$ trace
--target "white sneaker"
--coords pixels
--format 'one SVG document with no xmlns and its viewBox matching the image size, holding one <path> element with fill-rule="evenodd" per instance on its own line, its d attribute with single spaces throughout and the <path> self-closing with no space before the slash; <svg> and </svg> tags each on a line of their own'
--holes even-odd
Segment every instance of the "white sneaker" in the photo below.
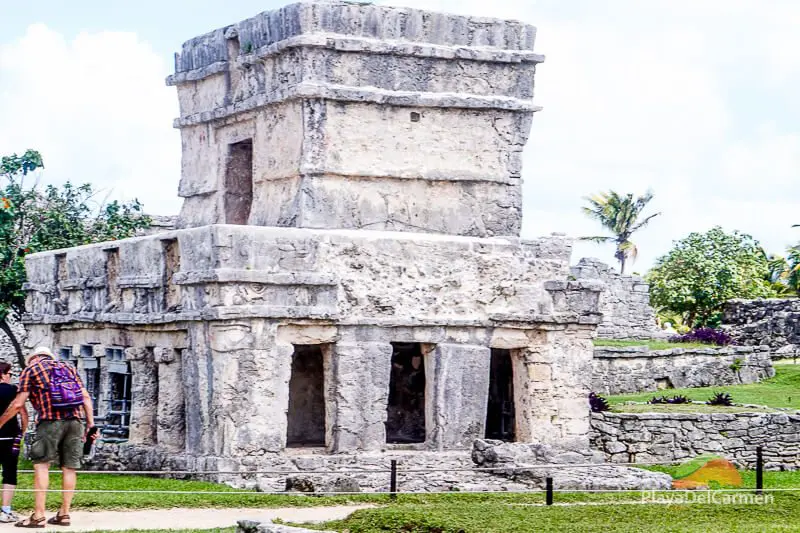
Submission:
<svg viewBox="0 0 800 533">
<path fill-rule="evenodd" d="M 16 522 L 19 520 L 19 516 L 14 512 L 8 513 L 4 511 L 0 511 L 0 523 L 7 523 Z"/>
</svg>

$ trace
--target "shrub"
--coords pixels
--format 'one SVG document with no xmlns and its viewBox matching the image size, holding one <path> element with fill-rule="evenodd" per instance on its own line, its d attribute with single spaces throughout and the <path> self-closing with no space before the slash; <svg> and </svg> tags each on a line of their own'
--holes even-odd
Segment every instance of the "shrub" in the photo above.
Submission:
<svg viewBox="0 0 800 533">
<path fill-rule="evenodd" d="M 670 342 L 683 343 L 701 343 L 720 346 L 726 346 L 733 343 L 732 337 L 724 331 L 712 328 L 698 328 L 682 335 L 677 335 L 670 338 Z"/>
<path fill-rule="evenodd" d="M 648 404 L 686 404 L 691 402 L 687 397 L 680 395 L 676 395 L 670 398 L 664 396 L 658 397 L 654 397 L 648 401 Z"/>
<path fill-rule="evenodd" d="M 590 406 L 592 412 L 598 412 L 609 411 L 610 407 L 606 399 L 592 392 L 589 396 L 589 400 Z"/>
<path fill-rule="evenodd" d="M 730 368 L 733 372 L 737 372 L 742 368 L 743 364 L 743 360 L 740 358 L 735 358 L 735 359 L 731 365 L 729 366 Z"/>
<path fill-rule="evenodd" d="M 733 398 L 727 393 L 718 392 L 706 402 L 708 405 L 719 406 L 733 406 Z"/>
</svg>

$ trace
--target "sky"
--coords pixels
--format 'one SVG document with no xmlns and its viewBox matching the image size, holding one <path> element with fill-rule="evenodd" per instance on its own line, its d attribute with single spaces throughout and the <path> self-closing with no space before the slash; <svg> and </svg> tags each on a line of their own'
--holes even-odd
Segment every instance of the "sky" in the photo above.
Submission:
<svg viewBox="0 0 800 533">
<path fill-rule="evenodd" d="M 599 234 L 600 228 L 580 211 L 587 195 L 611 189 L 624 193 L 655 192 L 647 213 L 662 213 L 633 239 L 640 251 L 632 270 L 643 273 L 681 237 L 716 226 L 753 234 L 769 252 L 780 252 L 800 239 L 800 199 L 800 101 L 797 97 L 800 75 L 800 3 L 795 0 L 622 0 L 394 0 L 392 4 L 464 14 L 518 19 L 538 26 L 536 50 L 548 59 L 537 68 L 535 101 L 544 108 L 534 119 L 523 165 L 523 237 L 530 238 L 557 232 L 576 237 Z M 180 173 L 180 138 L 171 121 L 178 115 L 176 91 L 163 83 L 173 68 L 173 54 L 192 37 L 288 3 L 271 0 L 76 1 L 40 0 L 4 7 L 0 23 L 0 155 L 36 148 L 43 153 L 46 168 L 39 178 L 45 183 L 90 182 L 114 198 L 141 200 L 150 214 L 178 214 L 181 203 L 176 191 Z M 613 264 L 613 246 L 578 242 L 572 260 L 589 255 Z"/>
</svg>

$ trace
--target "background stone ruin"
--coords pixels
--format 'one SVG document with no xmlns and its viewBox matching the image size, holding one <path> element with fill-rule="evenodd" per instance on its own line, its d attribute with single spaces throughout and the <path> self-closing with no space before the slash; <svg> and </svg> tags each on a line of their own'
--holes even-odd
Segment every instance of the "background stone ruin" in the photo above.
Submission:
<svg viewBox="0 0 800 533">
<path fill-rule="evenodd" d="M 739 344 L 748 345 L 769 345 L 777 356 L 784 354 L 788 357 L 800 356 L 800 299 L 796 298 L 780 299 L 732 300 L 726 303 L 723 315 L 723 326 Z"/>
<path fill-rule="evenodd" d="M 594 258 L 583 258 L 570 269 L 570 275 L 576 279 L 600 280 L 605 286 L 600 298 L 599 309 L 603 316 L 597 330 L 597 338 L 620 339 L 647 339 L 664 338 L 668 335 L 658 327 L 654 310 L 649 303 L 649 285 L 639 276 L 619 274 L 607 265 Z"/>
</svg>

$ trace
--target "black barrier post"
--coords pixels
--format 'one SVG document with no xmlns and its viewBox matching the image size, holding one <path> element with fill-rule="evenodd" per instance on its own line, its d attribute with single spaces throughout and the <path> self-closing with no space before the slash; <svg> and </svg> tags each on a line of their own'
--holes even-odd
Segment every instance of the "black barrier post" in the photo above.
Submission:
<svg viewBox="0 0 800 533">
<path fill-rule="evenodd" d="M 761 446 L 756 447 L 756 494 L 760 495 L 763 494 L 763 450 Z"/>
<path fill-rule="evenodd" d="M 553 505 L 553 478 L 547 476 L 546 481 L 546 505 Z"/>
<path fill-rule="evenodd" d="M 391 462 L 390 485 L 390 500 L 396 500 L 397 496 L 397 461 L 393 459 Z"/>
</svg>

